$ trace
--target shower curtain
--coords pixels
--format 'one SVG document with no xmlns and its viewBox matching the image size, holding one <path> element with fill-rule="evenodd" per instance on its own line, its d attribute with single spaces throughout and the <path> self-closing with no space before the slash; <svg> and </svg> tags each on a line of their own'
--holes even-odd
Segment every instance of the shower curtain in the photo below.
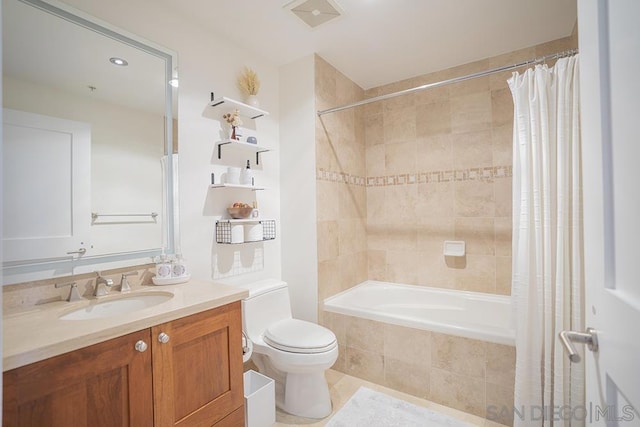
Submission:
<svg viewBox="0 0 640 427">
<path fill-rule="evenodd" d="M 514 426 L 584 426 L 584 363 L 570 363 L 558 338 L 558 333 L 563 330 L 583 330 L 583 284 L 582 215 L 579 115 L 578 57 L 558 59 L 554 67 L 539 65 L 520 74 L 515 73 L 508 81 L 514 101 L 513 168 L 513 254 L 512 293 L 516 331 L 516 375 L 514 405 Z"/>
</svg>

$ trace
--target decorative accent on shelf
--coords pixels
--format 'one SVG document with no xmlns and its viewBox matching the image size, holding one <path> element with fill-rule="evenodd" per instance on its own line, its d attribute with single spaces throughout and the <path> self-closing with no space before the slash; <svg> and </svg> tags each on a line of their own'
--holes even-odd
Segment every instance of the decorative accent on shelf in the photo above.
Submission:
<svg viewBox="0 0 640 427">
<path fill-rule="evenodd" d="M 238 86 L 245 95 L 247 104 L 253 107 L 259 107 L 259 101 L 257 97 L 260 87 L 260 81 L 255 71 L 250 68 L 245 66 L 241 74 L 239 75 L 237 80 Z"/>
<path fill-rule="evenodd" d="M 240 112 L 237 108 L 233 113 L 227 113 L 223 115 L 223 119 L 225 119 L 227 123 L 231 125 L 232 128 L 231 137 L 232 140 L 239 140 L 241 136 L 239 128 L 243 123 L 240 117 Z"/>
</svg>

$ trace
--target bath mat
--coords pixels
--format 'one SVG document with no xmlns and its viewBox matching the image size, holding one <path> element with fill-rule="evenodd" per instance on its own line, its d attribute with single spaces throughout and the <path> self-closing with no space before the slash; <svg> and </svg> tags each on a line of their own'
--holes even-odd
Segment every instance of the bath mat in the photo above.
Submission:
<svg viewBox="0 0 640 427">
<path fill-rule="evenodd" d="M 448 416 L 375 391 L 365 387 L 360 387 L 341 409 L 327 422 L 326 427 L 393 427 L 397 426 L 408 427 L 472 427 L 472 425 Z"/>
</svg>

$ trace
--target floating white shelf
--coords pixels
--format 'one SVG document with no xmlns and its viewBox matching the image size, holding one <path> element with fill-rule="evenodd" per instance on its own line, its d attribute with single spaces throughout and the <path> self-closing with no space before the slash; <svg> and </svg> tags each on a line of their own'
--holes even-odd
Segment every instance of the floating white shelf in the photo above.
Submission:
<svg viewBox="0 0 640 427">
<path fill-rule="evenodd" d="M 224 146 L 234 150 L 239 150 L 255 152 L 256 156 L 256 164 L 259 164 L 259 154 L 273 150 L 259 145 L 230 139 L 226 139 L 221 141 L 216 142 L 218 159 L 221 159 L 222 155 L 222 147 Z"/>
<path fill-rule="evenodd" d="M 213 184 L 208 187 L 214 189 L 226 188 L 245 189 L 249 189 L 255 191 L 261 190 L 265 190 L 265 188 L 263 187 L 258 187 L 250 185 L 230 184 L 225 184 Z"/>
<path fill-rule="evenodd" d="M 268 112 L 260 109 L 238 101 L 225 97 L 221 97 L 215 99 L 209 103 L 210 106 L 215 107 L 222 107 L 220 106 L 228 107 L 239 110 L 240 115 L 253 119 L 265 116 L 270 114 Z"/>
</svg>

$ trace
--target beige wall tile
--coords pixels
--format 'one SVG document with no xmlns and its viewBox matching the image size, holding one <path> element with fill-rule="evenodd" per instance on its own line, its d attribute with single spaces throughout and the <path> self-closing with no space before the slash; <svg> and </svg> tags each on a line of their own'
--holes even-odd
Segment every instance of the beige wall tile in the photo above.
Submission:
<svg viewBox="0 0 640 427">
<path fill-rule="evenodd" d="M 384 384 L 384 363 L 382 355 L 372 352 L 349 347 L 346 348 L 345 372 L 350 375 L 380 384 Z"/>
<path fill-rule="evenodd" d="M 486 408 L 486 398 L 485 383 L 483 379 L 475 378 L 457 374 L 436 368 L 432 368 L 430 374 L 431 383 L 430 386 L 430 400 L 440 404 L 467 412 L 475 415 L 484 417 Z"/>
<path fill-rule="evenodd" d="M 344 347 L 346 344 L 346 330 L 349 317 L 336 313 L 325 311 L 323 313 L 323 326 L 329 329 L 334 333 L 339 344 Z"/>
<path fill-rule="evenodd" d="M 490 129 L 492 121 L 491 114 L 491 98 L 489 90 L 486 91 L 456 96 L 451 96 L 451 127 L 452 133 L 463 133 Z"/>
<path fill-rule="evenodd" d="M 489 76 L 481 77 L 450 85 L 450 95 L 451 97 L 470 94 L 470 93 L 485 92 L 489 90 L 489 85 L 490 81 Z M 470 74 L 474 72 L 484 71 L 484 70 L 488 69 L 488 61 L 484 61 L 484 68 L 480 68 L 483 66 L 475 66 L 473 72 L 471 69 L 461 70 L 457 73 L 461 76 Z"/>
<path fill-rule="evenodd" d="M 456 288 L 462 290 L 487 293 L 496 293 L 496 257 L 491 255 L 468 255 L 465 257 L 466 263 L 465 267 L 456 271 Z"/>
<path fill-rule="evenodd" d="M 443 247 L 444 240 L 453 240 L 455 237 L 455 219 L 448 217 L 433 217 L 435 218 L 422 217 L 418 227 L 417 239 L 417 250 L 427 252 L 438 256 L 442 255 Z"/>
<path fill-rule="evenodd" d="M 367 213 L 367 218 L 373 221 L 384 222 L 388 221 L 387 212 L 385 201 L 385 195 L 386 187 L 367 187 L 366 191 Z"/>
<path fill-rule="evenodd" d="M 321 262 L 337 258 L 339 253 L 338 229 L 338 225 L 337 221 L 323 221 L 317 223 L 318 243 L 318 261 Z"/>
<path fill-rule="evenodd" d="M 497 217 L 494 219 L 495 227 L 495 234 L 496 256 L 511 256 L 512 252 L 512 217 Z"/>
<path fill-rule="evenodd" d="M 420 139 L 417 140 L 417 161 L 416 168 L 418 172 L 449 170 L 453 169 L 453 154 L 450 134 L 442 134 Z"/>
<path fill-rule="evenodd" d="M 451 132 L 451 108 L 449 100 L 436 101 L 434 103 L 418 105 L 415 110 L 416 128 L 416 137 L 420 138 L 424 138 L 442 134 L 447 134 Z"/>
<path fill-rule="evenodd" d="M 497 256 L 496 259 L 496 293 L 504 295 L 511 295 L 512 273 L 512 260 L 511 256 Z"/>
<path fill-rule="evenodd" d="M 383 118 L 382 114 L 377 114 L 373 115 L 365 115 L 364 124 L 365 134 L 364 136 L 367 147 L 384 144 L 384 135 Z"/>
<path fill-rule="evenodd" d="M 337 196 L 336 187 L 339 184 L 323 181 L 316 181 L 316 200 L 318 208 L 317 211 L 317 221 L 334 221 L 339 219 L 339 200 Z"/>
<path fill-rule="evenodd" d="M 395 283 L 414 284 L 418 284 L 418 269 L 415 268 L 419 263 L 419 258 L 418 253 L 414 250 L 388 250 L 386 257 L 386 271 L 388 280 Z"/>
<path fill-rule="evenodd" d="M 356 252 L 339 256 L 338 259 L 340 275 L 340 291 L 348 289 L 360 283 L 366 279 L 367 269 L 367 252 Z"/>
<path fill-rule="evenodd" d="M 418 184 L 418 193 L 415 207 L 416 213 L 416 218 L 421 222 L 423 218 L 444 217 L 449 218 L 454 216 L 455 211 L 454 198 L 455 196 L 453 183 L 448 182 L 446 183 L 436 183 Z"/>
<path fill-rule="evenodd" d="M 357 251 L 359 246 L 357 238 L 357 220 L 351 219 L 338 220 L 339 255 L 345 255 L 353 253 Z"/>
<path fill-rule="evenodd" d="M 486 379 L 488 383 L 492 383 L 507 388 L 513 388 L 515 381 L 516 350 L 514 346 L 503 345 L 494 343 L 486 343 Z"/>
<path fill-rule="evenodd" d="M 382 176 L 386 176 L 385 159 L 385 145 L 381 144 L 367 147 L 366 152 L 366 175 L 369 177 Z"/>
<path fill-rule="evenodd" d="M 385 110 L 383 114 L 384 138 L 385 143 L 393 143 L 397 142 L 410 141 L 416 139 L 416 109 L 413 107 L 406 107 L 393 110 Z"/>
<path fill-rule="evenodd" d="M 384 357 L 384 385 L 393 389 L 416 396 L 421 398 L 428 399 L 430 394 L 430 372 L 429 368 L 421 365 L 416 365 L 400 360 Z"/>
<path fill-rule="evenodd" d="M 486 369 L 485 363 L 486 353 L 485 349 L 486 343 L 481 341 L 433 332 L 431 335 L 432 344 L 431 349 L 432 353 L 431 360 L 432 367 L 440 369 L 461 375 L 481 379 L 484 381 Z"/>
<path fill-rule="evenodd" d="M 453 161 L 454 169 L 458 169 L 479 168 L 492 166 L 493 162 L 492 134 L 490 129 L 481 131 L 455 134 L 451 136 L 453 156 Z"/>
<path fill-rule="evenodd" d="M 513 126 L 511 123 L 507 125 L 499 127 L 493 127 L 492 132 L 493 158 L 493 166 L 507 166 L 512 165 L 513 153 Z"/>
<path fill-rule="evenodd" d="M 336 80 L 337 70 L 331 65 L 318 55 L 315 55 L 315 63 L 314 67 L 315 71 L 315 91 L 316 99 L 323 101 L 331 106 L 335 106 L 336 100 Z"/>
<path fill-rule="evenodd" d="M 347 345 L 350 348 L 363 350 L 378 354 L 383 355 L 384 335 L 380 329 L 380 324 L 374 321 L 356 317 L 351 317 L 350 321 L 347 325 L 346 333 Z"/>
<path fill-rule="evenodd" d="M 455 182 L 455 214 L 459 217 L 493 217 L 495 213 L 494 184 L 490 182 L 474 181 Z"/>
<path fill-rule="evenodd" d="M 495 215 L 501 217 L 511 217 L 512 211 L 512 178 L 497 178 L 494 183 L 495 205 Z"/>
<path fill-rule="evenodd" d="M 385 175 L 390 175 L 412 173 L 416 173 L 416 166 L 417 144 L 415 140 L 405 142 L 393 143 L 384 145 L 385 151 Z"/>
<path fill-rule="evenodd" d="M 428 331 L 389 324 L 379 323 L 378 330 L 383 329 L 384 337 L 384 351 L 385 361 L 389 358 L 405 362 L 418 367 L 425 369 L 431 366 L 431 333 Z"/>
<path fill-rule="evenodd" d="M 398 185 L 386 187 L 385 200 L 386 218 L 389 220 L 408 223 L 415 223 L 418 216 L 417 208 L 418 204 L 418 189 L 416 185 Z"/>
<path fill-rule="evenodd" d="M 487 413 L 483 416 L 492 421 L 508 426 L 513 426 L 514 391 L 513 387 L 504 387 L 487 382 L 486 387 L 486 399 Z"/>
<path fill-rule="evenodd" d="M 449 86 L 442 86 L 440 87 L 432 88 L 420 91 L 415 93 L 415 105 L 431 104 L 443 102 L 448 102 L 449 98 Z M 416 87 L 428 83 L 427 81 L 416 84 Z"/>
<path fill-rule="evenodd" d="M 337 258 L 324 261 L 318 263 L 318 296 L 320 301 L 321 301 L 330 296 L 338 293 L 341 291 L 340 280 L 340 266 Z"/>
<path fill-rule="evenodd" d="M 386 251 L 380 250 L 368 250 L 368 279 L 372 280 L 387 281 L 386 270 Z"/>
<path fill-rule="evenodd" d="M 494 218 L 461 218 L 455 219 L 455 240 L 461 240 L 466 242 L 466 253 L 470 255 L 495 255 L 495 243 Z"/>
<path fill-rule="evenodd" d="M 513 120 L 514 110 L 511 92 L 508 88 L 503 89 L 499 89 L 491 91 L 492 119 L 492 127 L 498 127 L 513 124 Z"/>
</svg>

